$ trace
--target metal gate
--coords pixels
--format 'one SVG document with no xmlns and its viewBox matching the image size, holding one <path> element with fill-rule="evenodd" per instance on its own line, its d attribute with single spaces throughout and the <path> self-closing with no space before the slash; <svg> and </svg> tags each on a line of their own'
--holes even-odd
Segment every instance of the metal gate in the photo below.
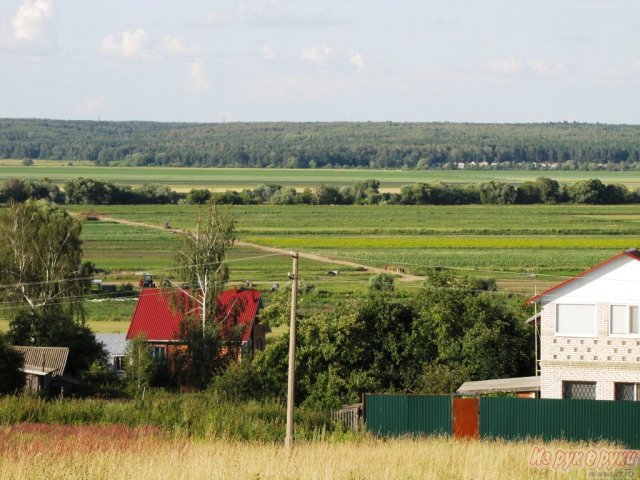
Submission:
<svg viewBox="0 0 640 480">
<path fill-rule="evenodd" d="M 461 439 L 475 439 L 479 438 L 479 398 L 461 398 L 453 397 L 453 424 L 452 428 L 454 438 Z"/>
</svg>

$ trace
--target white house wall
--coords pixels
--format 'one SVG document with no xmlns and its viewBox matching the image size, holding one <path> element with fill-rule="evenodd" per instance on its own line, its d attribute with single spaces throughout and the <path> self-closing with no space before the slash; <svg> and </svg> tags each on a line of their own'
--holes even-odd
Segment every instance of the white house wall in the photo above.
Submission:
<svg viewBox="0 0 640 480">
<path fill-rule="evenodd" d="M 541 333 L 541 398 L 562 398 L 562 381 L 596 382 L 596 399 L 614 400 L 614 382 L 640 383 L 640 336 L 609 336 L 610 305 L 615 304 L 631 304 L 640 305 L 640 261 L 624 256 L 554 291 L 542 298 Z M 596 304 L 596 336 L 565 336 L 556 334 L 556 304 Z"/>
</svg>

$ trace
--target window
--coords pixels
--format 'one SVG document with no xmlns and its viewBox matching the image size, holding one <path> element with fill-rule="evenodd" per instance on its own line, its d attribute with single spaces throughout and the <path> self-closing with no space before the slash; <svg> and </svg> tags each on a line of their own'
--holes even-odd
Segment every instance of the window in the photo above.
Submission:
<svg viewBox="0 0 640 480">
<path fill-rule="evenodd" d="M 114 370 L 117 371 L 123 371 L 124 369 L 124 357 L 122 356 L 114 356 L 113 360 Z"/>
<path fill-rule="evenodd" d="M 166 348 L 163 346 L 153 346 L 152 349 L 151 354 L 152 352 L 152 358 L 158 360 L 164 360 L 166 356 Z"/>
<path fill-rule="evenodd" d="M 640 334 L 640 321 L 639 308 L 638 306 L 624 305 L 611 305 L 610 324 L 610 334 Z"/>
<path fill-rule="evenodd" d="M 640 384 L 636 383 L 616 383 L 615 386 L 616 400 L 629 400 L 633 402 L 637 402 L 640 398 Z"/>
<path fill-rule="evenodd" d="M 556 312 L 556 333 L 563 335 L 592 336 L 596 336 L 596 310 L 595 305 L 569 304 L 558 304 Z"/>
<path fill-rule="evenodd" d="M 577 382 L 567 381 L 563 383 L 563 398 L 566 399 L 592 400 L 596 399 L 596 382 Z"/>
</svg>

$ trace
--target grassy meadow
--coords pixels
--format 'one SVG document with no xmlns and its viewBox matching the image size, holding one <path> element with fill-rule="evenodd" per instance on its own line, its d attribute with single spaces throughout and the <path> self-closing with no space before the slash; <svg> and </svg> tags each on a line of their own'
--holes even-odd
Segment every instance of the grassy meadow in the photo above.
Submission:
<svg viewBox="0 0 640 480">
<path fill-rule="evenodd" d="M 25 479 L 34 480 L 65 479 L 70 480 L 91 478 L 97 480 L 118 478 L 153 479 L 294 479 L 342 479 L 346 480 L 383 479 L 539 479 L 636 478 L 637 473 L 629 470 L 579 467 L 567 470 L 530 466 L 532 451 L 542 445 L 534 441 L 513 442 L 493 441 L 468 442 L 445 438 L 397 439 L 387 440 L 366 436 L 350 441 L 299 441 L 290 456 L 280 443 L 248 443 L 226 440 L 197 440 L 181 438 L 167 438 L 153 428 L 114 427 L 101 425 L 75 426 L 21 424 L 0 429 L 0 479 Z M 609 448 L 605 445 L 577 445 L 562 443 L 544 444 L 549 451 Z"/>
<path fill-rule="evenodd" d="M 13 160 L 5 160 L 0 163 L 0 181 L 11 177 L 37 179 L 47 178 L 60 185 L 71 178 L 83 177 L 127 185 L 139 185 L 147 183 L 161 183 L 179 191 L 187 191 L 193 188 L 207 188 L 218 190 L 252 188 L 261 184 L 273 183 L 303 188 L 316 186 L 321 183 L 333 185 L 348 185 L 360 180 L 375 179 L 381 181 L 381 188 L 386 191 L 396 191 L 403 185 L 416 182 L 442 182 L 456 184 L 476 183 L 497 180 L 517 184 L 543 176 L 552 178 L 561 183 L 570 184 L 580 180 L 598 178 L 604 183 L 623 184 L 632 189 L 640 188 L 640 172 L 632 171 L 619 172 L 609 171 L 537 171 L 515 170 L 386 170 L 364 169 L 280 169 L 258 168 L 217 168 L 96 166 L 83 162 L 58 162 L 47 160 L 34 160 L 33 166 L 24 166 Z"/>
</svg>

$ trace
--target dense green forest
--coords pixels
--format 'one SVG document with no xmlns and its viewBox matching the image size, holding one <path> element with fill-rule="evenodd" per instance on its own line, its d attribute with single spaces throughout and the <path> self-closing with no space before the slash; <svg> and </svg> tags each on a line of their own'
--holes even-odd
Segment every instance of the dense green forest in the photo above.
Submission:
<svg viewBox="0 0 640 480">
<path fill-rule="evenodd" d="M 531 124 L 387 123 L 248 123 L 213 124 L 70 121 L 27 119 L 0 119 L 0 158 L 75 160 L 90 160 L 100 164 L 260 167 L 312 168 L 325 167 L 376 168 L 457 168 L 459 163 L 465 163 L 467 168 L 504 168 L 543 169 L 552 163 L 563 169 L 634 168 L 640 163 L 640 126 L 566 123 Z"/>
</svg>

